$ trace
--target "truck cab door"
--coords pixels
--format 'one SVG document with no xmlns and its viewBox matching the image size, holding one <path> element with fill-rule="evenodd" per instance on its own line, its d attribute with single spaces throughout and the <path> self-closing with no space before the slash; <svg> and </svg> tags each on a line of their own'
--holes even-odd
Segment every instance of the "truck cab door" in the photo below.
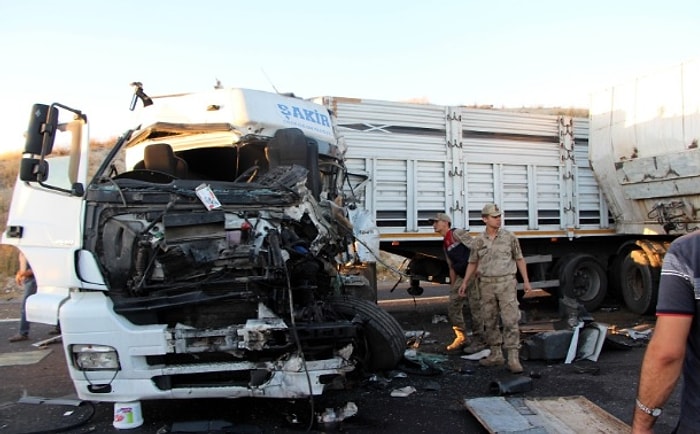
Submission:
<svg viewBox="0 0 700 434">
<path fill-rule="evenodd" d="M 82 286 L 77 266 L 82 242 L 82 227 L 84 220 L 84 206 L 83 193 L 87 178 L 89 144 L 86 119 L 76 111 L 71 109 L 74 119 L 66 123 L 59 123 L 59 116 L 67 110 L 58 110 L 64 106 L 54 104 L 50 106 L 38 105 L 33 106 L 23 155 L 8 214 L 7 228 L 2 237 L 2 243 L 16 246 L 26 257 L 35 275 L 38 287 L 37 293 L 29 298 L 26 307 L 28 321 L 57 325 L 60 306 L 68 297 L 70 289 Z M 68 150 L 54 149 L 54 141 L 58 147 L 66 143 Z"/>
</svg>

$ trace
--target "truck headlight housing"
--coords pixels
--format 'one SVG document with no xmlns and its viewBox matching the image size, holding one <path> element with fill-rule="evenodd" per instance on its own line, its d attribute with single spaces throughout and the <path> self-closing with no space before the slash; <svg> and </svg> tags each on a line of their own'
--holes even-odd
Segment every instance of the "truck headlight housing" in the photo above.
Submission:
<svg viewBox="0 0 700 434">
<path fill-rule="evenodd" d="M 116 349 L 110 346 L 82 344 L 80 345 L 72 345 L 71 350 L 73 357 L 73 363 L 76 368 L 86 371 L 111 370 L 120 370 L 119 358 Z"/>
</svg>

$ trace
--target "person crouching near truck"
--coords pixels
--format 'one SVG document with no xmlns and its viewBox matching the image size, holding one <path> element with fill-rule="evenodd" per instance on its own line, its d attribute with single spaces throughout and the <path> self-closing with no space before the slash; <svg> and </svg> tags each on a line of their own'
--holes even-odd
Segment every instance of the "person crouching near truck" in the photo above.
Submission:
<svg viewBox="0 0 700 434">
<path fill-rule="evenodd" d="M 476 238 L 472 247 L 464 279 L 459 289 L 459 294 L 464 297 L 470 289 L 466 283 L 478 272 L 482 312 L 484 316 L 486 340 L 491 352 L 488 357 L 479 361 L 481 366 L 501 366 L 505 364 L 502 348 L 506 350 L 508 358 L 508 369 L 513 373 L 523 373 L 523 368 L 519 360 L 520 337 L 518 324 L 520 319 L 520 312 L 517 297 L 516 271 L 520 272 L 526 294 L 531 290 L 525 262 L 518 239 L 514 234 L 502 228 L 502 213 L 497 204 L 489 203 L 482 208 L 482 219 L 486 226 L 484 232 Z M 503 327 L 502 333 L 499 325 L 499 317 Z"/>
<path fill-rule="evenodd" d="M 476 278 L 472 278 L 468 285 L 470 289 L 468 301 L 472 320 L 472 342 L 468 344 L 464 316 L 465 298 L 458 294 L 467 265 L 471 246 L 474 240 L 465 229 L 451 228 L 451 217 L 445 213 L 439 213 L 430 221 L 435 231 L 443 237 L 443 245 L 446 259 L 449 267 L 450 287 L 450 292 L 448 304 L 448 316 L 455 334 L 453 342 L 446 347 L 447 352 L 451 352 L 463 349 L 465 353 L 470 354 L 478 352 L 485 348 L 484 335 L 484 322 L 482 317 Z"/>
</svg>

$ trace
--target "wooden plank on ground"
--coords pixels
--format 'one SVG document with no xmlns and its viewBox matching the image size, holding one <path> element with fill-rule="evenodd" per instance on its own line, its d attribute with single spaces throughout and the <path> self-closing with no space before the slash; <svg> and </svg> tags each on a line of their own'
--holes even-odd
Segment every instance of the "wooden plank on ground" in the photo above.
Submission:
<svg viewBox="0 0 700 434">
<path fill-rule="evenodd" d="M 631 427 L 582 396 L 573 396 L 571 397 L 545 398 L 529 398 L 525 400 L 525 404 L 547 422 L 548 432 L 567 433 L 577 434 L 583 432 L 612 434 L 619 433 L 629 433 Z M 565 426 L 568 430 L 564 431 Z"/>
<path fill-rule="evenodd" d="M 532 287 L 534 288 L 528 292 L 524 293 L 523 298 L 526 299 L 542 297 L 550 297 L 551 295 L 550 293 L 540 288 L 536 288 Z"/>
<path fill-rule="evenodd" d="M 605 411 L 584 397 L 580 396 L 542 398 L 500 397 L 469 398 L 464 401 L 466 407 L 486 429 L 489 433 L 548 434 L 576 434 L 584 432 L 612 434 L 629 433 L 630 427 L 620 420 Z"/>
<path fill-rule="evenodd" d="M 467 408 L 482 425 L 491 433 L 511 433 L 546 434 L 546 431 L 540 429 L 519 412 L 514 406 L 503 397 L 483 397 L 464 400 Z"/>
</svg>

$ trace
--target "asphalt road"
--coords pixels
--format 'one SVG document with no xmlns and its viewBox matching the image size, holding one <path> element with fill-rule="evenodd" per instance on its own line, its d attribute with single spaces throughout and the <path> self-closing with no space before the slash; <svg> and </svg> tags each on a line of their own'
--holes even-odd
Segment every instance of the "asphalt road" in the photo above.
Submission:
<svg viewBox="0 0 700 434">
<path fill-rule="evenodd" d="M 426 284 L 426 294 L 415 299 L 407 295 L 404 285 L 389 293 L 391 283 L 380 284 L 379 304 L 397 318 L 406 331 L 429 331 L 417 350 L 436 370 L 418 371 L 408 363 L 396 371 L 357 379 L 342 390 L 330 390 L 322 398 L 292 402 L 260 399 L 143 401 L 142 408 L 144 423 L 140 428 L 121 430 L 112 427 L 114 404 L 79 402 L 75 395 L 65 367 L 65 359 L 60 344 L 49 344 L 42 349 L 32 346 L 33 341 L 49 338 L 50 326 L 33 324 L 30 341 L 10 344 L 6 338 L 16 333 L 19 304 L 15 301 L 0 303 L 0 434 L 46 432 L 89 433 L 99 432 L 164 433 L 222 432 L 271 433 L 319 432 L 335 430 L 352 433 L 380 433 L 487 432 L 478 420 L 465 409 L 464 399 L 493 396 L 493 382 L 513 378 L 504 368 L 481 368 L 477 362 L 460 359 L 459 355 L 443 355 L 444 344 L 452 338 L 450 325 L 439 321 L 445 313 L 447 287 Z M 525 375 L 532 378 L 532 389 L 522 395 L 528 397 L 582 396 L 625 423 L 630 424 L 640 364 L 645 348 L 644 341 L 629 340 L 620 345 L 605 345 L 597 362 L 589 362 L 583 370 L 580 364 L 565 364 L 561 361 L 524 360 Z M 652 322 L 653 318 L 633 315 L 611 302 L 606 308 L 592 314 L 595 320 L 621 329 Z M 342 421 L 339 425 L 326 427 L 309 423 L 311 414 L 320 414 L 327 408 L 342 408 L 349 403 L 356 405 L 357 414 Z M 558 315 L 556 305 L 543 299 L 523 303 L 522 307 L 529 321 L 535 323 L 550 320 Z M 670 432 L 678 415 L 678 390 L 657 424 L 658 432 Z M 391 397 L 391 390 L 413 386 L 417 391 L 406 397 Z"/>
</svg>

